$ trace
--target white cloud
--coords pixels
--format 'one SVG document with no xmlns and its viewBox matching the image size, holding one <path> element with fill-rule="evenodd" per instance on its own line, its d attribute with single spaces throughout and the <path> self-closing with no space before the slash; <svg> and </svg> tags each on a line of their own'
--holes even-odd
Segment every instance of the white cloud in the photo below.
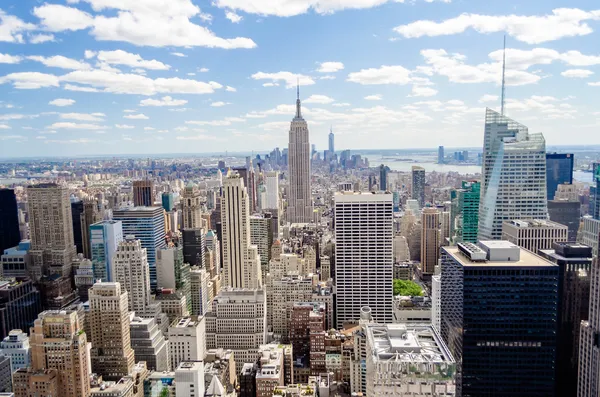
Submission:
<svg viewBox="0 0 600 397">
<path fill-rule="evenodd" d="M 91 130 L 97 130 L 104 129 L 107 127 L 103 126 L 83 123 L 83 124 L 78 123 L 66 122 L 57 122 L 45 128 L 49 129 L 68 129 Z"/>
<path fill-rule="evenodd" d="M 506 109 L 512 112 L 525 112 L 529 114 L 533 112 L 538 112 L 548 119 L 574 119 L 577 112 L 577 110 L 572 108 L 570 104 L 562 103 L 556 98 L 551 96 L 538 96 L 534 95 L 529 98 L 519 100 L 510 98 L 506 102 Z"/>
<path fill-rule="evenodd" d="M 0 129 L 10 129 L 12 128 L 8 125 L 4 124 L 0 124 Z"/>
<path fill-rule="evenodd" d="M 60 77 L 61 81 L 70 83 L 74 83 L 91 87 L 103 92 L 126 94 L 153 95 L 158 93 L 171 94 L 179 93 L 184 94 L 202 94 L 213 93 L 215 90 L 224 87 L 220 84 L 212 81 L 208 83 L 194 80 L 175 78 L 163 78 L 153 79 L 143 76 L 132 74 L 116 73 L 98 70 L 92 70 L 90 71 L 76 71 Z"/>
<path fill-rule="evenodd" d="M 371 95 L 364 97 L 365 100 L 374 101 L 378 101 L 383 99 L 382 95 L 380 94 L 374 94 L 376 95 Z"/>
<path fill-rule="evenodd" d="M 594 72 L 589 70 L 583 69 L 568 69 L 570 70 L 562 71 L 561 75 L 568 78 L 585 78 L 589 77 L 594 74 Z"/>
<path fill-rule="evenodd" d="M 148 120 L 149 118 L 149 117 L 143 114 L 130 114 L 124 116 L 125 119 L 140 120 Z"/>
<path fill-rule="evenodd" d="M 226 11 L 225 15 L 227 19 L 228 19 L 233 23 L 239 23 L 244 18 L 234 12 L 230 11 Z"/>
<path fill-rule="evenodd" d="M 0 116 L 0 120 L 20 120 L 26 118 L 27 116 L 20 114 L 3 114 L 1 115 Z"/>
<path fill-rule="evenodd" d="M 236 88 L 230 86 L 226 86 L 226 91 L 229 92 L 237 92 Z"/>
<path fill-rule="evenodd" d="M 188 136 L 178 136 L 177 135 L 176 140 L 199 140 L 203 141 L 208 140 L 217 140 L 217 138 L 216 137 L 203 134 L 198 134 L 200 135 Z"/>
<path fill-rule="evenodd" d="M 37 44 L 54 41 L 55 39 L 54 35 L 50 34 L 36 34 L 38 35 L 33 35 L 29 38 L 29 42 L 33 44 Z"/>
<path fill-rule="evenodd" d="M 324 75 L 326 76 L 322 76 L 318 77 L 320 81 L 321 80 L 335 80 L 336 78 L 335 76 L 331 75 Z"/>
<path fill-rule="evenodd" d="M 135 127 L 130 125 L 126 125 L 116 124 L 115 127 L 119 129 L 134 129 Z"/>
<path fill-rule="evenodd" d="M 0 140 L 26 140 L 27 138 L 23 136 L 19 135 L 3 135 L 5 136 L 0 135 Z"/>
<path fill-rule="evenodd" d="M 480 104 L 481 103 L 495 102 L 499 100 L 499 96 L 496 95 L 486 94 L 479 99 Z"/>
<path fill-rule="evenodd" d="M 228 126 L 235 122 L 241 122 L 245 121 L 245 119 L 237 117 L 229 117 L 222 120 L 202 121 L 193 120 L 187 121 L 184 123 L 193 125 L 212 126 Z"/>
<path fill-rule="evenodd" d="M 91 4 L 93 11 L 102 13 L 94 15 L 82 11 L 77 8 L 54 4 L 45 4 L 34 8 L 33 13 L 40 19 L 43 26 L 50 31 L 57 32 L 68 30 L 74 31 L 90 28 L 90 34 L 98 41 L 120 41 L 142 46 L 163 47 L 167 46 L 184 47 L 199 46 L 203 47 L 231 49 L 240 48 L 253 48 L 257 46 L 253 40 L 244 37 L 228 38 L 219 37 L 206 27 L 192 23 L 191 18 L 198 17 L 206 21 L 208 15 L 201 12 L 199 8 L 189 0 L 165 1 L 109 0 L 81 0 Z M 103 11 L 113 11 L 108 14 Z"/>
<path fill-rule="evenodd" d="M 189 76 L 194 76 L 197 74 L 195 73 L 191 72 L 186 74 Z"/>
<path fill-rule="evenodd" d="M 231 103 L 221 101 L 217 101 L 210 104 L 211 107 L 222 107 L 230 104 Z"/>
<path fill-rule="evenodd" d="M 295 113 L 296 109 L 295 105 L 289 104 L 282 104 L 271 109 L 264 111 L 253 111 L 246 114 L 246 118 L 264 118 L 271 115 L 292 115 Z M 311 110 L 305 107 L 304 106 L 303 111 L 305 113 Z"/>
<path fill-rule="evenodd" d="M 334 73 L 344 69 L 344 64 L 340 62 L 322 62 L 317 70 L 318 72 L 325 73 Z"/>
<path fill-rule="evenodd" d="M 91 93 L 95 92 L 99 92 L 99 90 L 91 87 L 87 87 L 70 84 L 65 84 L 64 89 L 69 91 L 84 92 Z"/>
<path fill-rule="evenodd" d="M 290 123 L 285 121 L 277 121 L 273 122 L 269 122 L 260 124 L 257 127 L 266 131 L 284 131 L 289 129 L 289 127 Z"/>
<path fill-rule="evenodd" d="M 505 32 L 518 40 L 531 44 L 536 44 L 568 37 L 587 35 L 593 32 L 589 25 L 584 21 L 600 19 L 600 10 L 588 12 L 575 8 L 554 9 L 550 15 L 523 16 L 519 15 L 499 15 L 495 16 L 464 13 L 457 17 L 438 22 L 429 20 L 421 20 L 393 28 L 396 32 L 407 38 L 416 38 L 424 36 L 435 36 L 450 35 L 462 33 L 471 28 L 481 33 Z"/>
<path fill-rule="evenodd" d="M 60 114 L 60 119 L 67 119 L 81 121 L 91 121 L 95 122 L 98 121 L 102 121 L 105 116 L 105 114 L 101 113 L 94 113 L 90 114 L 84 113 L 64 113 Z"/>
<path fill-rule="evenodd" d="M 358 72 L 353 72 L 348 75 L 348 81 L 358 83 L 364 85 L 371 85 L 390 84 L 405 85 L 411 83 L 413 79 L 410 77 L 411 71 L 399 65 L 393 66 L 388 66 L 384 65 L 379 68 L 375 68 L 363 69 Z"/>
<path fill-rule="evenodd" d="M 144 130 L 147 131 L 152 131 L 156 129 L 152 127 L 151 127 L 144 127 Z"/>
<path fill-rule="evenodd" d="M 179 52 L 171 52 L 171 56 L 172 55 L 179 57 L 187 57 L 187 55 L 183 53 Z"/>
<path fill-rule="evenodd" d="M 34 24 L 26 23 L 19 18 L 15 16 L 6 14 L 3 10 L 0 9 L 0 42 L 23 43 L 23 32 L 30 31 L 36 29 L 36 26 Z"/>
<path fill-rule="evenodd" d="M 279 84 L 277 83 L 263 83 L 262 86 L 265 87 L 272 87 L 279 86 Z"/>
<path fill-rule="evenodd" d="M 333 104 L 332 105 L 332 106 L 337 107 L 348 107 L 352 105 L 349 103 L 335 103 Z"/>
<path fill-rule="evenodd" d="M 598 82 L 589 82 L 588 85 L 591 86 L 595 86 L 593 87 L 600 86 L 600 81 Z"/>
<path fill-rule="evenodd" d="M 113 51 L 99 51 L 97 54 L 91 51 L 86 51 L 86 58 L 91 58 L 93 53 L 100 62 L 111 65 L 124 65 L 133 68 L 137 68 L 155 70 L 169 70 L 170 66 L 159 61 L 155 60 L 145 60 L 138 54 L 134 54 L 121 50 L 117 50 Z"/>
<path fill-rule="evenodd" d="M 0 64 L 17 64 L 21 62 L 22 58 L 23 57 L 18 56 L 14 56 L 9 54 L 4 54 L 0 53 Z"/>
<path fill-rule="evenodd" d="M 89 50 L 85 50 L 84 52 L 84 56 L 86 59 L 90 59 L 95 57 L 97 54 L 97 52 Z"/>
<path fill-rule="evenodd" d="M 49 102 L 49 105 L 64 107 L 73 105 L 76 101 L 72 99 L 67 99 L 59 98 Z"/>
<path fill-rule="evenodd" d="M 296 87 L 297 82 L 302 86 L 312 85 L 316 83 L 314 81 L 311 77 L 300 74 L 296 74 L 286 71 L 283 71 L 274 73 L 257 72 L 250 77 L 255 80 L 272 80 L 273 84 L 279 81 L 284 81 L 286 84 L 286 88 L 291 88 Z"/>
<path fill-rule="evenodd" d="M 140 106 L 183 106 L 189 102 L 186 100 L 176 100 L 169 96 L 165 96 L 160 99 L 150 99 L 152 98 L 145 99 L 140 102 Z"/>
<path fill-rule="evenodd" d="M 136 110 L 128 109 L 124 109 L 123 112 L 126 113 L 134 113 L 138 112 Z"/>
<path fill-rule="evenodd" d="M 59 87 L 59 81 L 58 77 L 50 74 L 35 72 L 19 72 L 9 74 L 0 78 L 0 84 L 8 83 L 12 83 L 15 88 L 20 89 L 38 89 L 44 87 Z"/>
<path fill-rule="evenodd" d="M 77 138 L 79 139 L 59 140 L 46 140 L 45 143 L 49 143 L 68 144 L 80 144 L 95 143 L 99 141 L 95 140 L 94 140 L 86 138 Z"/>
<path fill-rule="evenodd" d="M 428 97 L 435 96 L 438 92 L 437 90 L 429 87 L 425 87 L 417 85 L 414 85 L 412 89 L 411 94 L 408 96 L 415 97 Z"/>
<path fill-rule="evenodd" d="M 200 72 L 203 73 L 209 72 L 209 69 L 204 67 L 197 70 Z"/>
<path fill-rule="evenodd" d="M 73 70 L 86 70 L 91 68 L 89 64 L 72 59 L 59 55 L 55 56 L 48 57 L 38 56 L 28 56 L 27 59 L 42 63 L 43 64 L 48 67 L 52 67 Z"/>
<path fill-rule="evenodd" d="M 311 95 L 310 97 L 302 101 L 305 103 L 328 104 L 334 102 L 334 99 L 324 95 Z"/>
</svg>

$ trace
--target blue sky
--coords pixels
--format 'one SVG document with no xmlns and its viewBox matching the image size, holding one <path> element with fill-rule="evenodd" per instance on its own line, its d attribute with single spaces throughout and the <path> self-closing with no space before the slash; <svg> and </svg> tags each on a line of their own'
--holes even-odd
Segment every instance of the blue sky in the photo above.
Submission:
<svg viewBox="0 0 600 397">
<path fill-rule="evenodd" d="M 187 153 L 262 150 L 286 146 L 289 123 L 294 113 L 295 83 L 299 78 L 305 119 L 309 122 L 311 141 L 324 150 L 330 126 L 336 132 L 336 149 L 481 146 L 485 106 L 499 109 L 503 34 L 507 36 L 507 115 L 529 126 L 531 132 L 543 132 L 548 145 L 599 143 L 600 115 L 598 100 L 600 92 L 600 6 L 595 0 L 573 1 L 540 0 L 491 2 L 468 0 L 152 0 L 3 0 L 0 5 L 0 157 L 53 155 Z"/>
</svg>

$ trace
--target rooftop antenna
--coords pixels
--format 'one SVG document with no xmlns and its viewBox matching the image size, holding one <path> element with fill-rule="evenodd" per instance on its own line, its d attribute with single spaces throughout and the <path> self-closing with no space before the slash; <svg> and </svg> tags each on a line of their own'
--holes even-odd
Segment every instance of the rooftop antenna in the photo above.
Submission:
<svg viewBox="0 0 600 397">
<path fill-rule="evenodd" d="M 301 103 L 299 93 L 299 76 L 297 79 L 297 90 L 296 113 L 296 118 L 301 118 Z"/>
<path fill-rule="evenodd" d="M 501 115 L 504 115 L 505 103 L 505 83 L 506 61 L 506 35 L 504 35 L 503 57 L 502 76 L 502 83 L 501 104 Z"/>
</svg>

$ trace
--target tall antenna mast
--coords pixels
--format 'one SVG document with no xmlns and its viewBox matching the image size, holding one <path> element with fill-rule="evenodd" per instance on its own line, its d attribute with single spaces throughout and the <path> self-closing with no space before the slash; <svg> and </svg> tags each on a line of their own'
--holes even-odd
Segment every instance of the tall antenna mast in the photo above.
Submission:
<svg viewBox="0 0 600 397">
<path fill-rule="evenodd" d="M 504 35 L 503 57 L 502 76 L 502 83 L 501 104 L 501 115 L 504 115 L 505 103 L 505 83 L 506 61 L 506 35 Z"/>
</svg>

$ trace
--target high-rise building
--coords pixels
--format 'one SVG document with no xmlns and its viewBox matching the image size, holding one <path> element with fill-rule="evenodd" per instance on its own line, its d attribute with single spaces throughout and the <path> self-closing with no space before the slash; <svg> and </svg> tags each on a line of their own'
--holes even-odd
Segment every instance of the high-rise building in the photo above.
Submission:
<svg viewBox="0 0 600 397">
<path fill-rule="evenodd" d="M 150 278 L 152 287 L 156 287 L 156 251 L 166 245 L 165 240 L 165 223 L 164 210 L 160 207 L 132 207 L 113 211 L 113 219 L 118 220 L 122 222 L 123 234 L 127 236 L 131 235 L 140 240 L 143 248 L 146 248 L 147 252 L 148 261 L 150 268 Z"/>
<path fill-rule="evenodd" d="M 91 249 L 90 226 L 101 220 L 101 216 L 98 212 L 98 203 L 94 200 L 85 200 L 83 203 L 83 212 L 80 219 L 81 224 L 82 246 L 83 250 L 83 254 L 85 258 L 91 259 Z"/>
<path fill-rule="evenodd" d="M 411 396 L 415 395 L 448 396 L 455 396 L 456 366 L 455 360 L 444 342 L 432 325 L 422 324 L 367 324 L 365 328 L 366 332 L 366 384 L 367 396 Z"/>
<path fill-rule="evenodd" d="M 92 370 L 103 377 L 103 379 L 116 381 L 131 373 L 135 363 L 133 350 L 131 346 L 128 301 L 128 292 L 124 290 L 118 282 L 96 282 L 89 291 L 89 300 L 90 310 L 86 317 L 90 324 L 91 333 L 90 338 L 92 344 L 91 355 Z"/>
<path fill-rule="evenodd" d="M 445 162 L 444 146 L 439 146 L 438 149 L 438 164 L 444 164 Z"/>
<path fill-rule="evenodd" d="M 174 197 L 173 193 L 167 192 L 163 192 L 161 198 L 162 205 L 163 209 L 167 212 L 169 212 L 173 210 L 175 206 L 174 203 Z"/>
<path fill-rule="evenodd" d="M 291 123 L 289 134 L 289 157 L 288 162 L 289 184 L 287 217 L 287 221 L 291 223 L 310 223 L 313 219 L 313 208 L 311 186 L 310 157 L 310 147 L 308 126 L 301 113 L 301 104 L 298 89 L 298 95 L 296 103 L 296 114 Z"/>
<path fill-rule="evenodd" d="M 390 168 L 382 164 L 381 164 L 379 168 L 379 190 L 384 192 L 388 190 L 388 174 L 390 170 Z"/>
<path fill-rule="evenodd" d="M 419 166 L 412 166 L 412 193 L 411 198 L 417 201 L 420 208 L 424 207 L 425 203 L 425 169 Z"/>
<path fill-rule="evenodd" d="M 31 357 L 29 338 L 26 333 L 19 329 L 9 331 L 9 335 L 0 342 L 0 355 L 10 357 L 10 367 L 13 372 L 21 368 L 26 368 L 30 365 Z"/>
<path fill-rule="evenodd" d="M 600 348 L 598 345 L 598 335 L 600 335 L 600 309 L 598 305 L 600 301 L 600 266 L 596 263 L 591 267 L 590 280 L 590 291 L 588 320 L 581 322 L 580 329 L 581 327 L 580 336 L 578 358 L 578 386 L 577 397 L 595 397 L 599 395 L 600 391 Z"/>
<path fill-rule="evenodd" d="M 328 149 L 332 157 L 335 152 L 335 146 L 334 142 L 335 140 L 335 136 L 332 130 L 331 129 L 328 138 Z"/>
<path fill-rule="evenodd" d="M 259 346 L 266 343 L 266 301 L 264 289 L 228 289 L 221 291 L 212 303 L 212 310 L 206 314 L 206 348 L 211 349 L 220 348 L 233 350 L 236 362 L 236 373 L 240 372 L 244 363 L 251 363 L 258 360 Z"/>
<path fill-rule="evenodd" d="M 477 243 L 479 213 L 480 191 L 480 183 L 476 181 L 463 181 L 461 189 L 451 190 L 451 199 L 450 230 L 452 243 L 463 242 Z"/>
<path fill-rule="evenodd" d="M 18 212 L 16 197 L 12 189 L 0 189 L 0 252 L 18 245 L 20 240 Z"/>
<path fill-rule="evenodd" d="M 204 268 L 195 267 L 191 267 L 189 275 L 190 279 L 190 289 L 191 305 L 190 314 L 193 316 L 204 316 L 209 309 L 209 305 L 212 300 L 212 294 L 209 293 L 210 273 Z M 210 295 L 211 299 L 208 299 Z"/>
<path fill-rule="evenodd" d="M 30 342 L 32 358 L 32 370 L 39 371 L 53 369 L 58 372 L 58 386 L 60 391 L 60 396 L 69 397 L 87 397 L 90 393 L 89 375 L 91 371 L 88 365 L 89 360 L 86 334 L 83 329 L 76 311 L 68 310 L 64 311 L 45 311 L 40 313 L 31 330 Z"/>
<path fill-rule="evenodd" d="M 23 330 L 27 330 L 33 323 L 42 309 L 40 297 L 40 293 L 36 288 L 31 280 L 24 279 L 19 281 L 11 280 L 6 280 L 0 281 L 0 338 L 4 338 L 8 336 L 11 330 L 19 329 Z"/>
<path fill-rule="evenodd" d="M 182 217 L 182 223 L 181 225 L 182 229 L 193 229 L 202 228 L 202 209 L 203 203 L 202 203 L 200 190 L 194 185 L 189 184 L 185 188 L 181 197 Z"/>
<path fill-rule="evenodd" d="M 200 316 L 193 319 L 189 317 L 181 318 L 176 322 L 172 323 L 168 331 L 169 357 L 171 368 L 177 368 L 180 363 L 187 361 L 203 361 L 206 353 L 206 322 L 204 317 Z"/>
<path fill-rule="evenodd" d="M 272 328 L 274 334 L 280 336 L 282 340 L 287 341 L 289 336 L 289 332 L 290 320 L 293 306 L 295 302 L 306 302 L 311 300 L 314 287 L 313 286 L 313 277 L 289 276 L 269 280 L 267 287 L 267 309 L 268 323 Z"/>
<path fill-rule="evenodd" d="M 545 140 L 542 134 L 529 134 L 527 127 L 512 120 L 490 109 L 487 108 L 484 139 L 481 194 L 479 212 L 479 240 L 501 239 L 502 233 L 502 222 L 511 219 L 547 219 L 546 178 L 546 163 Z"/>
<path fill-rule="evenodd" d="M 133 200 L 134 206 L 138 207 L 149 207 L 153 206 L 154 202 L 154 181 L 147 179 L 143 180 L 133 181 Z"/>
<path fill-rule="evenodd" d="M 553 200 L 558 186 L 560 184 L 573 184 L 574 155 L 565 153 L 546 153 L 546 171 L 547 193 L 547 200 Z"/>
<path fill-rule="evenodd" d="M 90 225 L 90 234 L 91 256 L 95 279 L 105 281 L 114 281 L 115 271 L 113 259 L 118 247 L 119 243 L 123 241 L 123 230 L 121 221 L 111 220 L 107 220 Z"/>
<path fill-rule="evenodd" d="M 243 181 L 238 174 L 229 174 L 224 181 L 224 191 L 221 200 L 221 214 L 223 241 L 222 242 L 223 258 L 224 286 L 236 288 L 259 288 L 262 284 L 262 278 L 258 248 L 251 244 L 250 227 L 250 217 L 248 196 Z"/>
<path fill-rule="evenodd" d="M 115 270 L 115 281 L 120 283 L 121 288 L 128 292 L 129 305 L 129 310 L 139 314 L 144 313 L 150 304 L 151 300 L 149 266 L 147 258 L 147 249 L 143 248 L 140 240 L 136 239 L 132 236 L 126 236 L 124 241 L 120 243 L 113 259 Z"/>
<path fill-rule="evenodd" d="M 568 241 L 568 227 L 545 219 L 524 219 L 520 220 L 511 220 L 503 222 L 502 235 L 503 239 L 530 251 L 537 254 L 538 250 L 543 249 L 547 250 L 552 249 L 554 242 L 564 242 Z"/>
<path fill-rule="evenodd" d="M 190 287 L 190 264 L 184 261 L 183 251 L 181 246 L 170 247 L 162 248 L 157 251 L 157 283 L 159 288 L 170 289 L 174 291 L 180 291 L 186 298 L 188 303 L 191 304 Z"/>
<path fill-rule="evenodd" d="M 285 386 L 285 380 L 286 365 L 291 366 L 292 362 L 286 362 L 286 348 L 290 345 L 274 344 L 264 345 L 260 347 L 260 354 L 258 370 L 256 377 L 256 397 L 272 397 L 274 390 L 278 386 Z"/>
<path fill-rule="evenodd" d="M 60 392 L 58 371 L 56 369 L 36 370 L 29 368 L 22 368 L 13 373 L 13 387 L 14 397 L 36 397 L 40 396 L 49 397 L 59 397 L 64 395 Z M 13 396 L 13 394 L 9 394 L 7 397 Z"/>
<path fill-rule="evenodd" d="M 422 277 L 429 278 L 433 275 L 435 266 L 436 266 L 439 258 L 440 238 L 440 212 L 435 208 L 424 208 L 421 216 L 422 220 L 421 239 L 421 269 L 420 269 Z"/>
<path fill-rule="evenodd" d="M 206 236 L 205 229 L 201 228 L 196 228 L 194 229 L 183 229 L 182 232 L 183 250 L 184 262 L 194 266 L 205 267 Z"/>
<path fill-rule="evenodd" d="M 81 227 L 82 225 L 82 220 L 84 205 L 83 201 L 79 200 L 77 201 L 71 202 L 71 209 L 73 230 L 74 244 L 76 245 L 76 249 L 77 253 L 83 253 L 83 236 Z"/>
<path fill-rule="evenodd" d="M 27 188 L 29 223 L 30 228 L 31 246 L 30 254 L 32 262 L 32 267 L 30 273 L 36 281 L 44 274 L 58 274 L 64 277 L 70 276 L 72 262 L 76 254 L 76 249 L 73 236 L 71 208 L 68 189 L 54 184 L 40 184 Z"/>
<path fill-rule="evenodd" d="M 200 397 L 205 395 L 204 364 L 202 361 L 184 361 L 175 370 L 175 396 L 181 396 Z"/>
<path fill-rule="evenodd" d="M 600 163 L 593 163 L 592 170 L 593 168 L 593 182 L 590 188 L 590 213 L 595 220 L 600 220 Z"/>
<path fill-rule="evenodd" d="M 568 241 L 572 242 L 576 241 L 581 221 L 581 203 L 579 200 L 579 196 L 574 186 L 567 184 L 559 184 L 553 199 L 548 201 L 548 212 L 550 220 L 564 225 L 568 227 Z"/>
<path fill-rule="evenodd" d="M 147 369 L 154 371 L 167 371 L 170 369 L 167 343 L 164 336 L 154 318 L 149 318 L 133 317 L 130 321 L 129 325 L 130 329 L 131 347 L 134 351 L 135 360 L 139 362 L 142 361 L 147 363 Z"/>
<path fill-rule="evenodd" d="M 2 254 L 0 258 L 1 273 L 4 278 L 25 278 L 29 276 L 30 258 L 29 254 L 30 244 L 30 240 L 22 240 L 17 246 L 0 251 Z"/>
<path fill-rule="evenodd" d="M 341 328 L 344 322 L 357 320 L 361 307 L 370 306 L 375 320 L 382 323 L 392 323 L 393 233 L 393 202 L 391 193 L 381 194 L 366 194 L 345 192 L 335 194 L 335 236 L 336 240 L 335 251 L 335 277 L 337 288 L 337 328 Z"/>
<path fill-rule="evenodd" d="M 559 306 L 559 266 L 509 242 L 508 241 L 482 241 L 477 245 L 470 243 L 460 243 L 452 247 L 441 247 L 441 334 L 461 369 L 460 382 L 457 386 L 457 394 L 465 397 L 476 396 L 554 396 L 557 343 L 557 321 Z"/>
<path fill-rule="evenodd" d="M 590 275 L 592 271 L 592 251 L 590 247 L 574 243 L 555 242 L 552 250 L 539 250 L 539 255 L 559 266 L 559 297 L 558 330 L 556 396 L 577 396 L 577 380 L 579 356 L 579 346 L 581 326 L 581 322 L 588 319 L 590 298 Z"/>
<path fill-rule="evenodd" d="M 262 274 L 262 279 L 264 280 L 268 271 L 268 265 L 270 258 L 271 247 L 273 243 L 272 223 L 270 218 L 263 215 L 252 215 L 249 220 L 250 226 L 250 240 L 252 245 L 256 245 L 260 259 Z"/>
<path fill-rule="evenodd" d="M 263 209 L 280 209 L 279 186 L 279 172 L 275 171 L 265 172 L 266 190 L 266 200 L 263 206 Z"/>
</svg>

